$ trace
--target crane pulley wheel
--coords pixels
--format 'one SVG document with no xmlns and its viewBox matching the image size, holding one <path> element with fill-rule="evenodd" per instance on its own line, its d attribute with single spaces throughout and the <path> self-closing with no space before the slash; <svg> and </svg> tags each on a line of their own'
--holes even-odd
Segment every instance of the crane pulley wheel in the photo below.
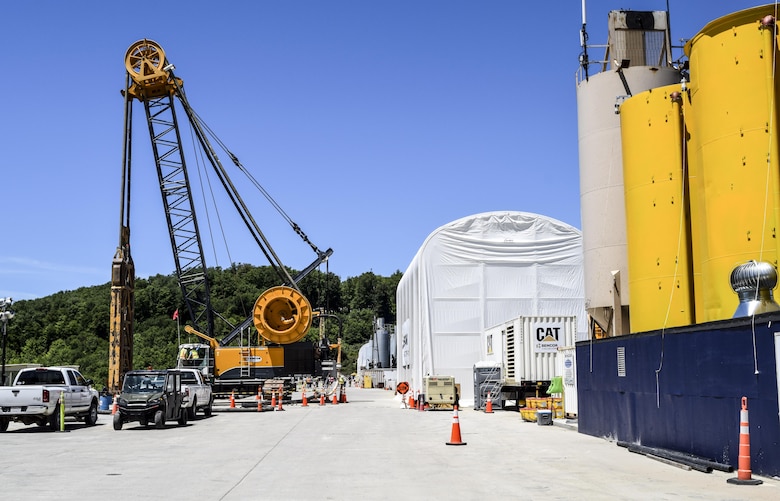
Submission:
<svg viewBox="0 0 780 501">
<path fill-rule="evenodd" d="M 125 63 L 126 69 L 134 83 L 130 91 L 131 95 L 142 100 L 146 98 L 157 97 L 173 91 L 174 86 L 166 69 L 167 63 L 165 52 L 159 44 L 149 39 L 142 39 L 132 44 L 128 49 L 125 56 Z"/>
<path fill-rule="evenodd" d="M 165 64 L 165 53 L 161 46 L 152 40 L 143 39 L 136 42 L 129 47 L 126 53 L 125 60 L 126 69 L 135 82 L 141 81 L 153 76 L 159 76 L 162 71 Z"/>
<path fill-rule="evenodd" d="M 269 289 L 258 297 L 253 310 L 254 324 L 261 336 L 269 342 L 281 344 L 290 344 L 298 341 L 305 336 L 312 323 L 313 313 L 310 303 L 298 290 L 284 286 L 278 286 Z"/>
</svg>

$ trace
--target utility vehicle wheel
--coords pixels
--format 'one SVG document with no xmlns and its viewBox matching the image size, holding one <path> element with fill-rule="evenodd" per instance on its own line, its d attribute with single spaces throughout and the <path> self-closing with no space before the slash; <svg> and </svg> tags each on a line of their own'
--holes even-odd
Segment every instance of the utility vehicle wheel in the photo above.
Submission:
<svg viewBox="0 0 780 501">
<path fill-rule="evenodd" d="M 154 419 L 154 423 L 156 428 L 160 429 L 164 428 L 165 424 L 165 420 L 164 411 L 162 410 L 158 410 L 155 412 Z"/>
<path fill-rule="evenodd" d="M 47 420 L 47 424 L 48 428 L 52 431 L 58 431 L 59 429 L 60 407 L 59 403 L 55 407 L 54 412 L 49 416 Z"/>
<path fill-rule="evenodd" d="M 113 419 L 113 426 L 114 430 L 121 430 L 123 425 L 123 420 L 121 414 L 117 412 L 117 413 L 114 414 Z"/>
<path fill-rule="evenodd" d="M 97 402 L 93 401 L 90 406 L 89 410 L 87 414 L 84 418 L 84 421 L 87 426 L 92 426 L 96 424 L 98 417 L 98 409 Z"/>
<path fill-rule="evenodd" d="M 0 418 L 0 432 L 6 432 L 9 426 L 9 420 L 6 418 Z"/>
<path fill-rule="evenodd" d="M 182 426 L 186 425 L 188 421 L 188 409 L 180 409 L 180 413 L 178 421 L 178 425 Z"/>
<path fill-rule="evenodd" d="M 194 396 L 192 405 L 186 409 L 188 419 L 193 420 L 195 419 L 197 411 L 197 398 L 195 397 Z"/>
</svg>

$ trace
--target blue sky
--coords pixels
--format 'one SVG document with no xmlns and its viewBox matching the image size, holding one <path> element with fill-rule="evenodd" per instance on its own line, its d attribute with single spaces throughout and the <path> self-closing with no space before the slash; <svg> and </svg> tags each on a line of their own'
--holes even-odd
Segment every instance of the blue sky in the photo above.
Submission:
<svg viewBox="0 0 780 501">
<path fill-rule="evenodd" d="M 0 248 L 0 296 L 22 300 L 108 282 L 118 238 L 123 127 L 124 52 L 143 37 L 159 42 L 183 83 L 192 107 L 318 247 L 335 249 L 327 269 L 344 279 L 370 271 L 383 276 L 405 270 L 428 234 L 450 221 L 486 211 L 513 210 L 542 214 L 580 228 L 575 88 L 582 2 L 544 3 L 515 0 L 277 1 L 207 1 L 154 2 L 154 7 L 106 1 L 30 1 L 4 4 L 0 33 L 6 52 L 0 104 L 2 244 Z M 174 273 L 174 264 L 141 105 L 135 104 L 131 246 L 138 277 Z M 315 257 L 276 212 L 240 184 L 239 189 L 284 264 L 303 269 Z M 690 38 L 710 20 L 761 3 L 750 1 L 670 0 L 673 39 Z M 587 24 L 591 44 L 605 44 L 607 12 L 614 9 L 665 10 L 667 1 L 587 1 Z M 263 265 L 268 263 L 245 233 L 227 234 L 228 252 L 206 252 L 207 265 L 227 267 L 231 261 Z M 218 206 L 230 229 L 230 206 Z M 206 233 L 205 216 L 198 214 L 202 233 Z M 196 159 L 185 152 L 191 173 Z"/>
</svg>

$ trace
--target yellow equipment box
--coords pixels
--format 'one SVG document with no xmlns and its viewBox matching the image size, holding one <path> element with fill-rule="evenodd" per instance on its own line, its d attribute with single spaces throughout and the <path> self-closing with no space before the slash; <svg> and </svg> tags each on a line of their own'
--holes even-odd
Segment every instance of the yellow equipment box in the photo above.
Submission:
<svg viewBox="0 0 780 501">
<path fill-rule="evenodd" d="M 454 377 L 450 376 L 429 376 L 424 378 L 424 387 L 425 403 L 432 408 L 450 408 L 457 403 L 458 399 L 457 390 Z"/>
</svg>

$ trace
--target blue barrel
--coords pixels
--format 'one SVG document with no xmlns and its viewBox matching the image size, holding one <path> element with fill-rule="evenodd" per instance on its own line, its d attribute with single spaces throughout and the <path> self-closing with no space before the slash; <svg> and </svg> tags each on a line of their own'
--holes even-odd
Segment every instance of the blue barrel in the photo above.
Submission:
<svg viewBox="0 0 780 501">
<path fill-rule="evenodd" d="M 112 400 L 111 396 L 107 395 L 103 396 L 100 396 L 99 401 L 99 410 L 101 410 L 105 411 L 109 410 Z"/>
</svg>

